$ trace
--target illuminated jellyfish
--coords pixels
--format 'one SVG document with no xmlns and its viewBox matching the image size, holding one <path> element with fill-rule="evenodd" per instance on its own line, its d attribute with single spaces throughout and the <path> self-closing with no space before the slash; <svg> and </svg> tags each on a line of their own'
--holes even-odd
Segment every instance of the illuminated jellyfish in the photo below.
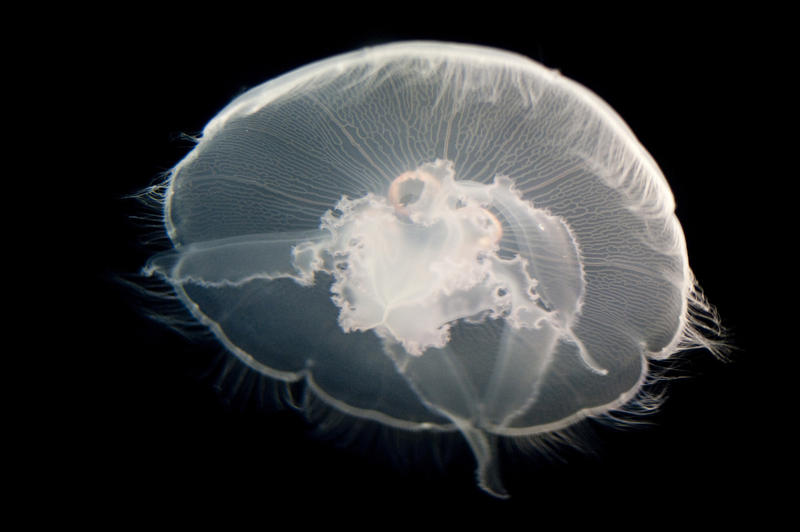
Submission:
<svg viewBox="0 0 800 532">
<path fill-rule="evenodd" d="M 660 170 L 618 115 L 589 90 L 522 56 L 483 47 L 427 42 L 410 42 L 368 48 L 308 65 L 257 87 L 236 98 L 208 124 L 194 149 L 171 171 L 164 196 L 164 224 L 175 249 L 154 256 L 144 270 L 167 281 L 191 313 L 246 365 L 266 376 L 286 382 L 304 381 L 308 392 L 341 412 L 407 431 L 460 431 L 476 458 L 478 485 L 491 494 L 505 496 L 496 461 L 497 439 L 546 434 L 622 407 L 637 397 L 648 373 L 648 359 L 664 359 L 687 346 L 712 345 L 698 331 L 696 316 L 714 317 L 695 287 L 671 192 Z"/>
</svg>

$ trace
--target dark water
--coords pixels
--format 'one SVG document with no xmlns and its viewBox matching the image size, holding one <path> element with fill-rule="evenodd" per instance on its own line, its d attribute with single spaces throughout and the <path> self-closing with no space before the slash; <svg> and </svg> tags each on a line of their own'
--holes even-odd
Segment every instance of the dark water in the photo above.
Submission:
<svg viewBox="0 0 800 532">
<path fill-rule="evenodd" d="M 97 125 L 84 148 L 97 156 L 87 168 L 86 193 L 78 210 L 91 257 L 76 257 L 91 274 L 90 288 L 68 295 L 71 328 L 58 343 L 69 347 L 50 367 L 59 385 L 39 444 L 50 451 L 47 469 L 53 493 L 68 494 L 75 478 L 81 480 L 91 501 L 120 513 L 182 508 L 195 514 L 211 508 L 263 515 L 264 527 L 283 512 L 322 508 L 334 521 L 380 514 L 379 524 L 426 509 L 463 523 L 471 514 L 534 526 L 541 517 L 564 523 L 591 520 L 619 525 L 627 514 L 645 518 L 694 509 L 709 515 L 771 504 L 761 498 L 777 463 L 787 460 L 774 445 L 776 409 L 780 406 L 772 373 L 779 354 L 763 341 L 759 327 L 765 309 L 756 296 L 770 287 L 769 279 L 754 279 L 754 248 L 759 246 L 750 205 L 760 197 L 751 180 L 757 167 L 748 148 L 750 111 L 742 103 L 749 95 L 734 67 L 751 59 L 747 50 L 723 48 L 700 27 L 690 29 L 683 40 L 636 30 L 631 39 L 607 38 L 600 32 L 582 37 L 536 25 L 486 31 L 450 26 L 442 31 L 387 24 L 369 30 L 263 33 L 229 31 L 210 41 L 188 27 L 103 32 L 80 48 L 102 73 L 93 72 Z M 135 273 L 152 251 L 143 244 L 136 202 L 122 198 L 153 182 L 191 148 L 180 134 L 198 134 L 205 123 L 235 95 L 291 68 L 356 47 L 403 38 L 455 40 L 507 48 L 534 58 L 591 88 L 620 113 L 662 168 L 673 189 L 690 251 L 690 262 L 710 301 L 717 305 L 737 347 L 733 363 L 721 363 L 702 351 L 687 357 L 678 374 L 691 376 L 671 383 L 669 397 L 649 428 L 621 431 L 595 426 L 588 442 L 596 451 L 589 455 L 563 449 L 561 461 L 506 459 L 505 476 L 512 498 L 505 502 L 493 500 L 474 487 L 471 456 L 457 438 L 443 472 L 400 466 L 309 436 L 313 428 L 292 411 L 268 412 L 230 392 L 233 377 L 221 378 L 219 348 L 199 342 L 189 342 L 140 314 L 141 300 L 119 281 L 119 275 Z M 396 445 L 413 454 L 413 445 L 404 441 Z"/>
</svg>

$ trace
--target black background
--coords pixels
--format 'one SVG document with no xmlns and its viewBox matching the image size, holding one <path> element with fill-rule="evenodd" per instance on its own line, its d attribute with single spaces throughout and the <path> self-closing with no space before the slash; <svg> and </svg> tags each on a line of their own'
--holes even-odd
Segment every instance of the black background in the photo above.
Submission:
<svg viewBox="0 0 800 532">
<path fill-rule="evenodd" d="M 461 523 L 485 515 L 502 523 L 593 522 L 599 525 L 705 516 L 715 520 L 744 513 L 768 518 L 778 501 L 775 479 L 787 474 L 774 372 L 779 354 L 765 339 L 762 324 L 771 279 L 755 273 L 759 256 L 769 256 L 768 269 L 780 260 L 761 236 L 765 218 L 752 208 L 767 200 L 756 184 L 770 179 L 758 146 L 769 81 L 749 75 L 768 56 L 779 53 L 754 35 L 765 29 L 745 15 L 727 21 L 715 15 L 681 14 L 654 26 L 660 15 L 595 24 L 590 15 L 580 26 L 570 17 L 508 15 L 495 10 L 467 14 L 469 22 L 443 12 L 417 17 L 401 12 L 356 18 L 352 12 L 316 12 L 310 22 L 301 9 L 294 16 L 209 14 L 201 21 L 152 13 L 116 13 L 99 23 L 65 28 L 58 81 L 73 99 L 68 118 L 84 127 L 78 152 L 82 190 L 70 192 L 71 217 L 80 231 L 58 251 L 88 282 L 89 289 L 70 289 L 64 299 L 80 302 L 57 341 L 70 349 L 50 366 L 59 383 L 40 442 L 51 460 L 42 481 L 49 495 L 67 499 L 69 511 L 85 516 L 102 509 L 112 515 L 145 518 L 166 511 L 175 516 L 225 513 L 261 521 L 267 527 L 279 515 L 297 519 L 386 525 L 404 516 L 425 521 L 426 510 Z M 180 134 L 195 135 L 231 98 L 264 81 L 308 62 L 364 46 L 405 39 L 428 39 L 483 44 L 522 53 L 587 86 L 609 103 L 624 119 L 660 165 L 673 190 L 690 251 L 690 263 L 709 300 L 717 306 L 736 348 L 727 364 L 699 351 L 687 355 L 678 379 L 669 385 L 669 398 L 647 427 L 622 431 L 594 426 L 587 442 L 592 454 L 561 449 L 561 459 L 509 458 L 503 464 L 512 499 L 498 502 L 475 489 L 470 454 L 457 439 L 452 448 L 453 459 L 443 468 L 393 466 L 389 462 L 311 435 L 314 427 L 294 412 L 262 410 L 245 396 L 214 388 L 220 362 L 218 347 L 184 339 L 142 314 L 143 300 L 121 280 L 131 279 L 154 249 L 146 243 L 152 231 L 143 227 L 141 204 L 125 197 L 154 182 L 192 148 Z"/>
</svg>

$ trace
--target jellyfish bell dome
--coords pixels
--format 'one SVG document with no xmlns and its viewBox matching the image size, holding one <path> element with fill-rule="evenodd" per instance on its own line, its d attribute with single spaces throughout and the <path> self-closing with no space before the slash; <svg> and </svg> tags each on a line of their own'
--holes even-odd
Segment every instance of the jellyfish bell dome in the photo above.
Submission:
<svg viewBox="0 0 800 532">
<path fill-rule="evenodd" d="M 648 360 L 666 358 L 686 346 L 704 342 L 693 326 L 690 310 L 708 310 L 696 292 L 671 191 L 660 169 L 617 114 L 589 90 L 522 56 L 485 47 L 431 42 L 407 42 L 369 48 L 316 62 L 251 89 L 231 102 L 205 128 L 194 149 L 169 173 L 164 199 L 164 225 L 175 248 L 155 255 L 143 270 L 168 282 L 189 311 L 247 366 L 266 376 L 286 382 L 305 381 L 307 391 L 341 412 L 408 431 L 459 431 L 476 455 L 478 485 L 491 494 L 505 496 L 494 448 L 497 439 L 546 434 L 624 406 L 638 395 L 648 373 Z"/>
</svg>

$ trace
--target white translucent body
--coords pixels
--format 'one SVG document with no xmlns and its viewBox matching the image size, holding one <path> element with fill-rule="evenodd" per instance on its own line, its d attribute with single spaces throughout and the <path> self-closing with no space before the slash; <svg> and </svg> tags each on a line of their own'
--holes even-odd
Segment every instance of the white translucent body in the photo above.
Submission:
<svg viewBox="0 0 800 532">
<path fill-rule="evenodd" d="M 262 374 L 286 381 L 306 380 L 311 391 L 340 411 L 408 430 L 459 430 L 477 456 L 479 485 L 496 496 L 505 494 L 494 463 L 493 437 L 530 435 L 561 429 L 583 418 L 621 406 L 637 394 L 647 372 L 646 358 L 667 358 L 688 335 L 687 309 L 693 285 L 671 193 L 659 169 L 617 115 L 591 92 L 521 56 L 479 47 L 434 43 L 404 43 L 363 50 L 316 63 L 259 86 L 236 99 L 209 123 L 195 149 L 172 171 L 166 197 L 165 224 L 176 249 L 155 256 L 145 269 L 168 280 L 187 306 L 237 357 Z"/>
</svg>

